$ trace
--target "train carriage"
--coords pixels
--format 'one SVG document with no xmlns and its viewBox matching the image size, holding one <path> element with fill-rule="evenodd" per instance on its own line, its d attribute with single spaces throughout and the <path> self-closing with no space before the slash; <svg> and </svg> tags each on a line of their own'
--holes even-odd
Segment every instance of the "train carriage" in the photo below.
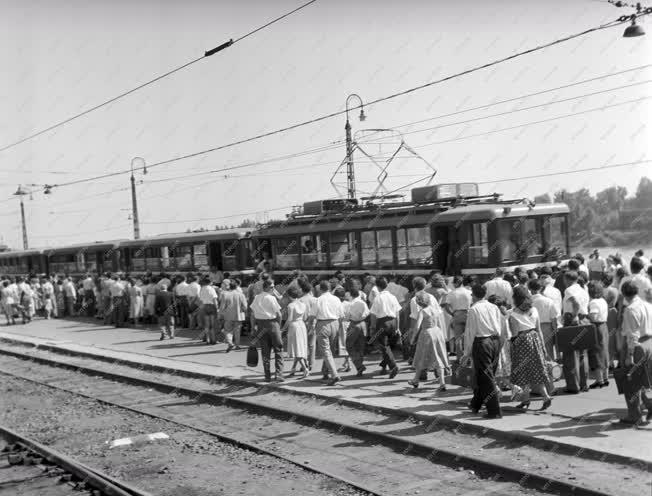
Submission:
<svg viewBox="0 0 652 496">
<path fill-rule="evenodd" d="M 192 233 L 167 234 L 122 242 L 120 246 L 125 271 L 136 274 L 147 272 L 187 272 L 192 271 L 220 273 L 227 272 L 234 274 L 246 274 L 254 272 L 252 242 L 249 231 L 242 229 L 229 229 L 218 231 L 208 231 Z"/>
<path fill-rule="evenodd" d="M 427 196 L 421 187 L 413 194 L 413 202 L 357 205 L 355 200 L 327 200 L 305 204 L 302 214 L 289 216 L 286 221 L 271 223 L 254 233 L 258 252 L 270 257 L 275 274 L 282 277 L 297 268 L 316 276 L 340 270 L 352 275 L 366 273 L 378 274 L 393 273 L 398 275 L 423 274 L 436 270 L 446 275 L 463 274 L 489 275 L 498 267 L 512 268 L 519 266 L 527 268 L 546 263 L 551 263 L 567 255 L 569 250 L 568 223 L 569 208 L 564 204 L 549 204 L 535 205 L 527 200 L 503 201 L 498 195 L 480 196 L 449 196 L 450 185 L 434 186 Z"/>
<path fill-rule="evenodd" d="M 30 249 L 18 251 L 9 251 L 0 253 L 0 275 L 18 276 L 19 275 L 23 276 L 29 274 L 38 274 L 47 272 L 47 260 L 43 253 L 45 252 L 40 249 Z"/>
<path fill-rule="evenodd" d="M 48 269 L 46 272 L 53 274 L 67 274 L 73 276 L 78 276 L 88 273 L 99 273 L 118 270 L 121 264 L 119 247 L 122 240 L 115 240 L 111 241 L 104 241 L 89 243 L 84 243 L 76 244 L 45 250 L 44 254 L 47 260 Z"/>
</svg>

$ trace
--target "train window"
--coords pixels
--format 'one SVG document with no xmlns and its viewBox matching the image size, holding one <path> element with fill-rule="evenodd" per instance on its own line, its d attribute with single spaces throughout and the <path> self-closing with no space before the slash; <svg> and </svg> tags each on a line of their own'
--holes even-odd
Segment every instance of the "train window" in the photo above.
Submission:
<svg viewBox="0 0 652 496">
<path fill-rule="evenodd" d="M 299 248 L 295 237 L 289 237 L 287 238 L 273 239 L 274 264 L 276 269 L 294 269 L 299 267 Z"/>
<path fill-rule="evenodd" d="M 497 245 L 500 256 L 500 261 L 511 261 L 519 259 L 520 255 L 521 237 L 521 222 L 518 220 L 502 220 L 497 223 Z"/>
<path fill-rule="evenodd" d="M 208 267 L 207 245 L 205 243 L 193 245 L 193 257 L 194 267 L 198 268 L 201 267 Z"/>
<path fill-rule="evenodd" d="M 469 265 L 486 265 L 488 261 L 488 251 L 487 228 L 487 223 L 474 223 L 469 225 L 470 230 L 469 235 L 468 261 Z"/>
<path fill-rule="evenodd" d="M 375 233 L 372 231 L 361 232 L 362 264 L 365 266 L 373 266 L 377 265 L 376 252 Z"/>
<path fill-rule="evenodd" d="M 131 264 L 132 270 L 139 271 L 144 271 L 146 268 L 146 264 L 145 249 L 141 247 L 139 248 L 131 248 Z"/>
<path fill-rule="evenodd" d="M 350 233 L 334 232 L 330 234 L 330 247 L 331 265 L 336 266 L 358 266 L 358 261 L 357 244 L 356 242 L 355 233 Z"/>
<path fill-rule="evenodd" d="M 543 228 L 541 219 L 533 218 L 526 218 L 523 223 L 522 228 L 524 236 L 522 249 L 525 253 L 526 256 L 531 256 L 540 255 L 544 253 L 543 238 Z"/>
<path fill-rule="evenodd" d="M 422 265 L 429 264 L 432 259 L 430 228 L 427 226 L 423 227 L 416 227 L 397 230 L 397 243 L 398 265 Z"/>
<path fill-rule="evenodd" d="M 378 262 L 380 266 L 393 266 L 393 248 L 392 235 L 391 230 L 383 230 L 381 231 L 376 231 L 377 243 Z"/>
<path fill-rule="evenodd" d="M 175 265 L 177 269 L 188 269 L 192 268 L 192 246 L 185 245 L 183 246 L 176 246 L 174 251 L 174 255 Z"/>
<path fill-rule="evenodd" d="M 222 263 L 222 270 L 227 271 L 233 271 L 237 269 L 237 261 L 236 257 L 239 244 L 239 240 L 235 240 L 231 241 L 227 241 L 223 242 Z"/>
<path fill-rule="evenodd" d="M 244 249 L 242 249 L 244 268 L 246 269 L 250 269 L 255 267 L 254 251 L 253 244 L 253 240 L 249 239 L 244 239 L 239 241 Z"/>
<path fill-rule="evenodd" d="M 561 254 L 566 254 L 567 240 L 566 217 L 560 216 L 554 216 L 549 219 L 550 243 L 550 249 L 557 248 Z"/>
<path fill-rule="evenodd" d="M 306 268 L 325 267 L 327 262 L 326 251 L 326 242 L 323 236 L 319 234 L 315 235 L 305 235 L 300 237 L 301 251 L 301 267 Z"/>
</svg>

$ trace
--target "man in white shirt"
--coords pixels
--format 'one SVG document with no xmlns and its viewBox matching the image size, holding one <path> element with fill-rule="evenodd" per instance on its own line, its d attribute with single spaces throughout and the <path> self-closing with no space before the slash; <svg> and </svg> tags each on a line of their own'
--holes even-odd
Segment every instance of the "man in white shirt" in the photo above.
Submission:
<svg viewBox="0 0 652 496">
<path fill-rule="evenodd" d="M 174 295 L 177 301 L 177 307 L 179 328 L 186 329 L 189 327 L 189 305 L 188 290 L 189 286 L 184 275 L 177 276 L 177 283 L 174 288 Z"/>
<path fill-rule="evenodd" d="M 246 317 L 247 305 L 246 299 L 243 293 L 237 291 L 238 285 L 236 281 L 225 279 L 223 284 L 228 284 L 228 289 L 223 291 L 220 300 L 219 312 L 224 321 L 224 332 L 226 336 L 226 341 L 228 345 L 226 353 L 233 349 L 240 349 L 240 332 L 242 324 Z"/>
<path fill-rule="evenodd" d="M 578 274 L 574 271 L 569 271 L 564 274 L 565 283 L 566 287 L 562 303 L 563 317 L 564 324 L 567 326 L 584 324 L 588 324 L 588 310 L 589 298 L 588 294 L 578 283 Z M 588 370 L 587 355 L 586 350 L 579 351 L 575 350 L 558 350 L 562 353 L 563 367 L 566 384 L 565 392 L 572 394 L 578 394 L 580 391 L 585 392 L 589 390 L 587 384 Z"/>
<path fill-rule="evenodd" d="M 589 258 L 587 264 L 589 279 L 596 281 L 602 281 L 602 278 L 606 270 L 607 266 L 606 260 L 602 257 L 601 257 L 598 249 L 595 249 Z"/>
<path fill-rule="evenodd" d="M 203 315 L 201 312 L 201 303 L 199 299 L 200 286 L 195 275 L 188 275 L 188 287 L 186 288 L 186 292 L 188 300 L 189 310 L 189 329 L 199 329 L 203 324 Z"/>
<path fill-rule="evenodd" d="M 367 301 L 370 307 L 373 303 L 373 301 L 380 291 L 376 285 L 376 278 L 370 275 L 365 278 L 364 294 L 365 293 Z"/>
<path fill-rule="evenodd" d="M 358 289 L 352 287 L 350 294 L 352 299 L 345 312 L 344 319 L 350 322 L 346 335 L 346 345 L 347 351 L 357 371 L 357 376 L 361 377 L 366 369 L 363 363 L 366 340 L 366 324 L 365 320 L 369 314 L 369 309 L 365 301 L 360 298 L 360 293 Z"/>
<path fill-rule="evenodd" d="M 200 301 L 203 318 L 204 330 L 198 337 L 211 345 L 217 343 L 215 327 L 216 327 L 217 312 L 218 296 L 216 291 L 208 277 L 203 277 L 200 283 L 199 302 Z"/>
<path fill-rule="evenodd" d="M 77 296 L 77 291 L 74 284 L 70 278 L 66 277 L 63 282 L 62 288 L 63 292 L 64 300 L 64 316 L 74 316 L 74 304 L 76 300 Z"/>
<path fill-rule="evenodd" d="M 384 374 L 386 367 L 389 367 L 389 378 L 392 379 L 398 374 L 399 370 L 395 360 L 391 349 L 390 340 L 400 333 L 398 326 L 398 321 L 399 313 L 402 308 L 395 296 L 387 291 L 388 281 L 383 277 L 376 279 L 376 285 L 379 291 L 378 295 L 374 299 L 370 309 L 371 317 L 371 336 L 370 343 L 374 344 L 383 354 L 383 359 L 381 363 L 381 374 Z"/>
<path fill-rule="evenodd" d="M 537 279 L 533 279 L 528 282 L 528 288 L 532 296 L 532 306 L 537 310 L 540 320 L 540 324 L 547 356 L 553 359 L 556 358 L 554 347 L 554 338 L 557 328 L 559 314 L 553 301 L 549 298 L 541 294 L 542 286 L 541 282 Z"/>
<path fill-rule="evenodd" d="M 316 323 L 315 330 L 318 350 L 319 349 L 324 356 L 322 370 L 324 380 L 330 379 L 327 385 L 334 385 L 341 381 L 341 377 L 338 374 L 333 355 L 333 350 L 338 348 L 339 344 L 338 338 L 339 328 L 344 317 L 344 312 L 342 303 L 340 299 L 330 293 L 330 282 L 323 280 L 318 286 L 320 295 L 317 298 L 314 310 Z"/>
<path fill-rule="evenodd" d="M 621 419 L 621 423 L 636 425 L 646 425 L 652 418 L 652 400 L 645 394 L 645 389 L 650 389 L 652 378 L 652 305 L 642 299 L 638 293 L 638 288 L 631 282 L 625 282 L 622 287 L 622 294 L 627 303 L 623 312 L 622 333 L 625 339 L 626 347 L 624 364 L 627 372 L 627 377 L 624 382 L 624 394 L 628 410 L 628 417 Z M 647 410 L 646 421 L 642 417 L 642 403 Z"/>
<path fill-rule="evenodd" d="M 500 309 L 485 299 L 487 291 L 485 286 L 476 283 L 472 288 L 473 303 L 469 309 L 466 323 L 464 341 L 464 355 L 459 363 L 468 363 L 470 358 L 473 363 L 474 371 L 476 375 L 476 386 L 469 408 L 476 414 L 486 404 L 488 419 L 502 418 L 498 389 L 495 378 L 501 346 L 502 316 Z"/>
<path fill-rule="evenodd" d="M 397 283 L 395 275 L 391 275 L 388 282 L 387 291 L 396 297 L 397 300 L 402 307 L 407 301 L 407 297 L 410 291 L 405 287 Z"/>
<path fill-rule="evenodd" d="M 620 285 L 621 292 L 622 294 L 622 288 L 625 282 L 630 281 L 637 287 L 639 297 L 648 302 L 652 302 L 652 283 L 644 271 L 644 262 L 638 257 L 633 257 L 630 262 L 631 276 L 627 276 L 623 278 Z"/>
<path fill-rule="evenodd" d="M 271 351 L 274 350 L 275 364 L 275 382 L 283 382 L 283 355 L 282 357 L 283 343 L 280 327 L 281 317 L 281 308 L 277 298 L 273 295 L 274 289 L 274 281 L 270 278 L 263 282 L 263 292 L 256 295 L 251 305 L 251 309 L 252 329 L 256 332 L 252 341 L 252 345 L 260 344 L 265 377 L 266 382 L 272 382 L 270 366 Z"/>
<path fill-rule="evenodd" d="M 84 300 L 85 308 L 87 316 L 91 317 L 95 315 L 95 295 L 94 291 L 95 283 L 93 279 L 89 273 L 87 273 L 82 281 L 83 296 Z"/>
<path fill-rule="evenodd" d="M 120 275 L 114 275 L 112 279 L 113 283 L 110 285 L 110 289 L 112 313 L 112 323 L 117 328 L 124 326 L 125 316 L 125 301 L 126 297 L 125 284 Z"/>
<path fill-rule="evenodd" d="M 557 323 L 557 327 L 561 326 L 562 322 L 562 296 L 560 291 L 554 285 L 554 279 L 548 274 L 542 274 L 539 279 L 541 281 L 543 288 L 541 292 L 542 295 L 552 300 L 557 312 L 558 316 Z"/>
<path fill-rule="evenodd" d="M 445 302 L 442 307 L 452 318 L 450 325 L 452 333 L 449 337 L 454 341 L 452 343 L 459 361 L 463 353 L 463 338 L 468 311 L 472 302 L 472 297 L 471 293 L 464 285 L 464 279 L 460 276 L 455 276 L 453 280 L 454 289 L 446 295 Z"/>
<path fill-rule="evenodd" d="M 504 272 L 501 268 L 497 268 L 493 278 L 485 283 L 485 286 L 487 290 L 486 298 L 495 295 L 503 299 L 507 304 L 509 309 L 511 307 L 512 299 L 512 287 L 510 283 L 503 278 Z"/>
</svg>

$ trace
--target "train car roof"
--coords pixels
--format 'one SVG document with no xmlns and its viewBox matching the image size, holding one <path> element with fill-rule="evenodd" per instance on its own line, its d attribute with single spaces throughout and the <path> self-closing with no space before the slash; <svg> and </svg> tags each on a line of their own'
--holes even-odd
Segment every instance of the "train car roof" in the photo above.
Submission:
<svg viewBox="0 0 652 496">
<path fill-rule="evenodd" d="M 302 216 L 282 222 L 271 224 L 258 230 L 253 236 L 262 237 L 289 236 L 299 234 L 306 234 L 322 232 L 379 229 L 395 227 L 410 227 L 437 223 L 441 224 L 457 222 L 461 220 L 472 221 L 491 221 L 502 218 L 516 218 L 528 215 L 539 215 L 562 214 L 568 213 L 570 208 L 565 204 L 542 204 L 531 207 L 524 203 L 483 203 L 445 208 L 429 205 L 420 206 L 416 205 L 405 207 L 332 214 L 320 216 Z"/>
<path fill-rule="evenodd" d="M 0 258 L 9 258 L 25 256 L 41 255 L 46 249 L 41 249 L 33 248 L 35 249 L 6 251 L 0 252 Z"/>
<path fill-rule="evenodd" d="M 99 241 L 84 243 L 80 243 L 58 247 L 50 248 L 42 250 L 43 253 L 48 255 L 55 254 L 66 254 L 97 249 L 103 250 L 110 249 L 117 249 L 123 240 L 111 240 L 109 241 Z"/>
<path fill-rule="evenodd" d="M 479 204 L 453 208 L 440 213 L 435 216 L 433 221 L 443 223 L 462 221 L 479 221 L 483 220 L 490 221 L 506 218 L 517 218 L 532 215 L 541 215 L 562 214 L 569 213 L 569 209 L 567 205 L 563 203 L 555 203 L 551 204 L 540 204 L 532 207 L 526 204 L 520 204 L 512 205 L 506 204 L 494 205 L 487 205 Z"/>
<path fill-rule="evenodd" d="M 251 229 L 230 229 L 215 231 L 209 231 L 186 233 L 180 233 L 164 234 L 138 239 L 140 240 L 127 240 L 120 243 L 120 247 L 140 247 L 144 245 L 162 245 L 175 242 L 180 243 L 198 241 L 205 241 L 229 239 L 238 239 L 249 236 Z"/>
</svg>

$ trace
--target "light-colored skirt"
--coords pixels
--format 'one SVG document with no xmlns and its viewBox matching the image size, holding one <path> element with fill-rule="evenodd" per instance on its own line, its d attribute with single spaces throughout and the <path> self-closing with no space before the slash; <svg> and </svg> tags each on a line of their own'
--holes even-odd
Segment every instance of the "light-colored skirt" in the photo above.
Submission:
<svg viewBox="0 0 652 496">
<path fill-rule="evenodd" d="M 348 352 L 346 346 L 347 333 L 350 322 L 348 321 L 342 321 L 341 325 L 338 332 L 338 357 L 349 357 Z"/>
<path fill-rule="evenodd" d="M 143 311 L 143 296 L 136 296 L 131 298 L 130 299 L 130 307 L 129 318 L 133 319 L 142 317 Z"/>
<path fill-rule="evenodd" d="M 418 370 L 440 369 L 441 368 L 448 369 L 449 365 L 446 348 L 446 341 L 443 330 L 438 327 L 430 327 L 432 328 L 422 329 L 419 335 L 416 346 L 413 362 L 413 366 Z"/>
<path fill-rule="evenodd" d="M 155 313 L 155 298 L 156 298 L 155 294 L 146 294 L 145 297 L 145 306 L 144 310 L 147 316 L 153 316 Z"/>
<path fill-rule="evenodd" d="M 307 334 L 307 329 L 304 320 L 296 320 L 290 322 L 288 326 L 288 339 L 287 343 L 288 357 L 293 358 L 307 358 L 308 349 Z"/>
</svg>

